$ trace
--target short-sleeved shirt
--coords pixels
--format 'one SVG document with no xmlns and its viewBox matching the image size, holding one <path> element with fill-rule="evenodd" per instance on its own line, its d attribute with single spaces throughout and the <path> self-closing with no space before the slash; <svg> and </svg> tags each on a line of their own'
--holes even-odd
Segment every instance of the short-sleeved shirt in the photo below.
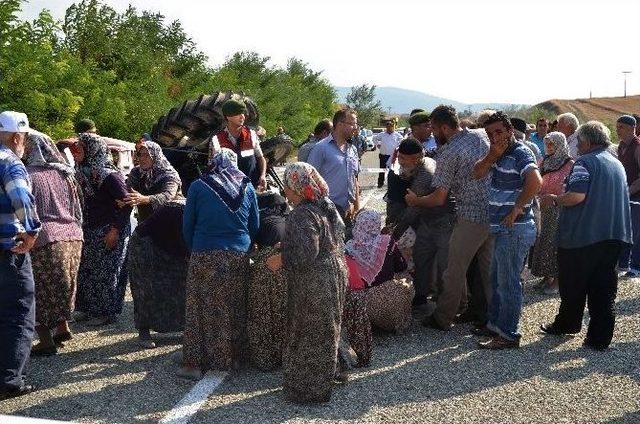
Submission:
<svg viewBox="0 0 640 424">
<path fill-rule="evenodd" d="M 344 153 L 338 146 L 331 135 L 316 144 L 310 154 L 308 159 L 308 163 L 315 167 L 320 174 L 325 180 L 329 188 L 329 198 L 338 206 L 344 209 L 348 208 L 350 203 L 354 201 L 356 197 L 357 178 L 359 173 L 359 157 L 356 147 L 349 143 L 346 144 Z"/>
<path fill-rule="evenodd" d="M 251 137 L 252 147 L 253 145 L 254 154 L 256 158 L 264 156 L 261 149 L 260 142 L 256 132 L 252 129 L 249 129 Z M 218 137 L 214 135 L 211 139 L 210 143 L 209 156 L 210 157 L 219 152 L 221 149 L 218 139 Z M 227 134 L 230 141 L 237 147 L 237 141 L 235 137 L 225 128 L 224 130 Z"/>
<path fill-rule="evenodd" d="M 489 152 L 489 142 L 484 130 L 475 130 L 463 129 L 448 141 L 447 146 L 438 153 L 436 170 L 433 181 L 432 186 L 449 190 L 456 199 L 457 217 L 476 223 L 483 224 L 489 224 L 488 207 L 489 176 L 478 180 L 474 179 L 472 174 L 475 163 L 484 157 Z"/>
<path fill-rule="evenodd" d="M 537 132 L 533 132 L 530 137 L 530 141 L 534 143 L 537 146 L 539 150 L 541 155 L 544 156 L 546 155 L 546 150 L 544 142 L 544 138 L 540 136 Z"/>
<path fill-rule="evenodd" d="M 373 140 L 376 145 L 379 146 L 379 154 L 384 155 L 393 155 L 394 151 L 399 145 L 403 138 L 402 135 L 396 132 L 389 133 L 385 131 L 377 134 L 373 136 Z"/>
<path fill-rule="evenodd" d="M 501 222 L 511 211 L 522 192 L 527 174 L 532 171 L 538 169 L 535 157 L 531 150 L 520 142 L 514 142 L 492 166 L 489 199 L 489 212 L 491 229 L 496 229 L 501 226 Z M 533 223 L 532 200 L 523 206 L 523 213 L 516 218 L 514 225 Z"/>
</svg>

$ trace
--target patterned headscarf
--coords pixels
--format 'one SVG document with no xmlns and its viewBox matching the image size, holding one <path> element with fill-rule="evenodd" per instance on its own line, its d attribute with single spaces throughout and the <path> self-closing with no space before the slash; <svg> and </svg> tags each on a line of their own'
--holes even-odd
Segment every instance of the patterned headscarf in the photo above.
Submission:
<svg viewBox="0 0 640 424">
<path fill-rule="evenodd" d="M 362 277 L 369 286 L 381 270 L 385 260 L 387 250 L 391 239 L 390 235 L 380 234 L 383 227 L 383 216 L 379 212 L 369 209 L 363 209 L 357 214 L 352 232 L 353 238 L 347 242 L 345 246 L 347 253 L 355 259 L 359 266 Z"/>
<path fill-rule="evenodd" d="M 243 201 L 247 185 L 250 181 L 248 177 L 237 168 L 237 156 L 232 150 L 222 147 L 221 151 L 213 155 L 209 162 L 209 166 L 206 172 L 200 178 L 209 188 L 217 194 L 224 203 L 232 212 L 236 212 L 240 207 Z"/>
<path fill-rule="evenodd" d="M 79 168 L 85 179 L 83 186 L 86 195 L 91 195 L 98 191 L 107 176 L 113 173 L 118 172 L 106 143 L 100 136 L 92 133 L 81 133 L 79 136 L 79 142 L 82 146 L 84 150 L 84 158 L 81 164 L 79 164 Z"/>
<path fill-rule="evenodd" d="M 565 163 L 571 159 L 569 152 L 568 144 L 565 135 L 560 132 L 554 131 L 546 135 L 544 139 L 546 141 L 548 140 L 552 142 L 555 147 L 555 152 L 551 155 L 546 155 L 541 162 L 541 173 L 544 174 L 555 171 L 561 168 Z"/>
<path fill-rule="evenodd" d="M 312 202 L 322 199 L 329 195 L 329 189 L 326 182 L 313 166 L 303 162 L 295 162 L 287 165 L 284 174 L 284 182 L 285 186 L 306 200 Z"/>
<path fill-rule="evenodd" d="M 131 172 L 130 179 L 136 179 L 138 184 L 143 187 L 148 191 L 154 186 L 159 183 L 169 180 L 174 181 L 181 186 L 181 180 L 178 173 L 175 169 L 169 162 L 163 153 L 162 148 L 156 143 L 152 141 L 142 141 L 136 146 L 136 150 L 142 148 L 146 148 L 152 158 L 153 164 L 151 168 L 144 170 L 138 164 Z"/>
</svg>

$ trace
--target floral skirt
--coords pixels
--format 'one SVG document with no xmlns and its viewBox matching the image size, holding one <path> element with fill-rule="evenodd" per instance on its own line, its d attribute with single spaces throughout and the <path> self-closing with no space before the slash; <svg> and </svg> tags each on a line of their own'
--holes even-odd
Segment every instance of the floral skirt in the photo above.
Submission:
<svg viewBox="0 0 640 424">
<path fill-rule="evenodd" d="M 400 334 L 407 330 L 410 325 L 412 317 L 411 313 L 412 309 L 412 302 L 415 292 L 413 285 L 404 279 L 394 279 L 370 288 L 366 290 L 366 304 L 368 316 L 372 325 L 383 330 Z"/>
<path fill-rule="evenodd" d="M 183 353 L 185 366 L 198 368 L 204 371 L 211 369 L 227 370 L 237 366 L 246 359 L 247 346 L 246 327 L 246 308 L 248 259 L 245 254 L 235 251 L 215 251 L 195 252 L 190 255 L 186 292 L 186 312 Z"/>
<path fill-rule="evenodd" d="M 188 264 L 188 257 L 175 257 L 158 248 L 149 237 L 141 237 L 134 233 L 129 241 L 128 266 L 129 278 L 134 304 L 134 321 L 137 329 L 149 329 L 158 332 L 174 332 L 183 330 L 185 317 L 185 299 Z"/>
<path fill-rule="evenodd" d="M 541 230 L 533 249 L 533 253 L 531 271 L 534 276 L 541 277 L 558 277 L 557 247 L 557 238 L 559 214 L 559 207 L 546 207 L 541 209 Z"/>
<path fill-rule="evenodd" d="M 78 287 L 75 306 L 77 310 L 93 317 L 114 316 L 120 314 L 122 310 L 128 277 L 126 267 L 126 259 L 130 230 L 129 225 L 122 229 L 116 246 L 112 249 L 105 249 L 104 238 L 110 227 L 108 226 L 84 229 L 84 241 L 81 260 L 78 275 Z"/>
<path fill-rule="evenodd" d="M 35 287 L 36 307 L 36 320 L 38 324 L 48 328 L 54 328 L 59 322 L 69 320 L 74 308 L 78 272 L 82 249 L 82 241 L 58 241 L 32 250 L 31 255 Z"/>
<path fill-rule="evenodd" d="M 347 290 L 342 319 L 342 333 L 343 337 L 356 354 L 357 358 L 357 366 L 369 366 L 372 355 L 372 334 L 371 325 L 368 317 L 366 300 L 364 291 L 351 291 Z"/>
</svg>

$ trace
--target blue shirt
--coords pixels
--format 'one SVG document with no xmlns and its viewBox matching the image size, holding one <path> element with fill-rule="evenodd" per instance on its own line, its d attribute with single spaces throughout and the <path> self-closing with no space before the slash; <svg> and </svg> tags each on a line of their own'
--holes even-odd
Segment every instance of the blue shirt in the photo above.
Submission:
<svg viewBox="0 0 640 424">
<path fill-rule="evenodd" d="M 544 141 L 544 139 L 539 136 L 537 132 L 533 132 L 530 137 L 530 141 L 534 143 L 538 148 L 540 152 L 540 153 L 543 157 L 546 156 L 546 151 Z"/>
<path fill-rule="evenodd" d="M 0 250 L 8 250 L 16 246 L 15 237 L 20 233 L 25 232 L 33 236 L 37 235 L 41 227 L 40 221 L 36 212 L 35 200 L 31 192 L 31 183 L 24 165 L 16 155 L 4 145 L 0 144 Z"/>
<path fill-rule="evenodd" d="M 242 252 L 247 252 L 250 248 L 252 238 L 256 235 L 259 225 L 259 214 L 256 194 L 251 184 L 247 184 L 244 198 L 240 207 L 236 212 L 232 212 L 214 191 L 202 181 L 198 179 L 191 184 L 189 188 L 183 218 L 183 234 L 185 242 L 191 251 L 195 252 L 217 250 L 224 250 Z"/>
<path fill-rule="evenodd" d="M 492 171 L 489 195 L 489 211 L 491 230 L 495 231 L 500 227 L 503 219 L 510 213 L 522 191 L 527 173 L 538 168 L 532 150 L 517 141 L 504 152 L 502 156 L 492 166 Z M 516 218 L 514 225 L 523 224 L 529 224 L 533 222 L 532 201 L 523 206 L 523 213 Z"/>
<path fill-rule="evenodd" d="M 348 209 L 350 203 L 355 201 L 356 195 L 357 179 L 359 171 L 359 157 L 356 147 L 349 143 L 346 144 L 344 153 L 340 149 L 331 135 L 316 144 L 310 154 L 307 162 L 316 168 L 316 169 L 325 180 L 329 188 L 329 198 L 338 206 L 344 209 Z"/>
<path fill-rule="evenodd" d="M 438 146 L 433 135 L 421 142 L 423 149 L 425 153 L 434 151 Z"/>
</svg>

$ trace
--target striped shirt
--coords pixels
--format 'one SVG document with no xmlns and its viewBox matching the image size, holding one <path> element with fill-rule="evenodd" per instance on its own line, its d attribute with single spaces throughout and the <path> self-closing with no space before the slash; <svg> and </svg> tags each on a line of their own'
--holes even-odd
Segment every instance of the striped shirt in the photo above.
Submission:
<svg viewBox="0 0 640 424">
<path fill-rule="evenodd" d="M 533 151 L 519 142 L 515 142 L 515 144 L 508 148 L 500 158 L 492 166 L 491 181 L 489 195 L 489 208 L 490 224 L 492 229 L 500 227 L 503 219 L 510 213 L 522 191 L 527 173 L 538 168 Z M 523 213 L 516 218 L 515 225 L 533 222 L 532 201 L 523 206 Z"/>
<path fill-rule="evenodd" d="M 8 148 L 0 144 L 0 251 L 10 249 L 16 246 L 15 237 L 20 233 L 26 232 L 31 235 L 37 235 L 41 226 L 36 210 L 34 198 L 31 192 L 31 183 L 25 167 L 17 156 Z"/>
</svg>

